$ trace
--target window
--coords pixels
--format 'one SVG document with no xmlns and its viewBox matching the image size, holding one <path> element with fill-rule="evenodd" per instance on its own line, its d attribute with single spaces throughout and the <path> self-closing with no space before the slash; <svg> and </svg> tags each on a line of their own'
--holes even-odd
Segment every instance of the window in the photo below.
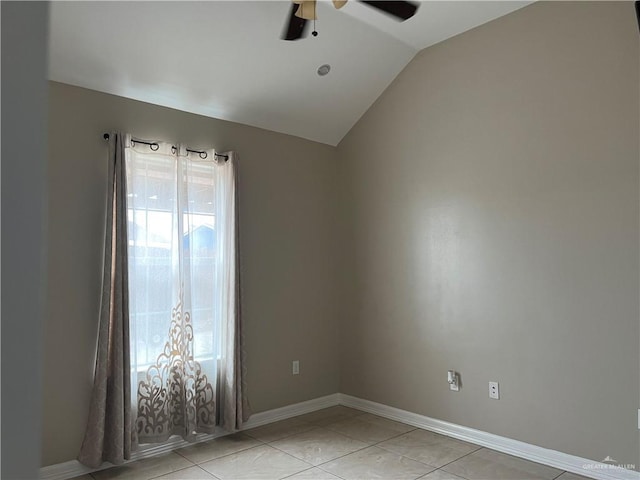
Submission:
<svg viewBox="0 0 640 480">
<path fill-rule="evenodd" d="M 209 362 L 218 357 L 220 352 L 220 328 L 215 316 L 216 262 L 219 253 L 216 228 L 214 175 L 212 162 L 179 158 L 172 152 L 164 155 L 150 150 L 146 144 L 129 149 L 127 157 L 128 184 L 127 203 L 128 224 L 130 315 L 132 358 L 139 376 L 155 363 L 164 350 L 170 330 L 171 314 L 177 303 L 179 292 L 187 290 L 184 302 L 193 327 L 193 352 L 195 360 Z"/>
</svg>

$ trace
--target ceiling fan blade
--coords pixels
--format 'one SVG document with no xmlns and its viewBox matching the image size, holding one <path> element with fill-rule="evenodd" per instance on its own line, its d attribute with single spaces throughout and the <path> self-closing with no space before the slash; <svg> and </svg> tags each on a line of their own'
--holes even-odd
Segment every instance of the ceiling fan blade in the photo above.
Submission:
<svg viewBox="0 0 640 480">
<path fill-rule="evenodd" d="M 640 0 L 637 0 L 635 3 L 635 7 L 638 24 L 639 30 L 640 28 Z"/>
<path fill-rule="evenodd" d="M 406 1 L 371 1 L 361 0 L 361 2 L 392 16 L 401 21 L 409 20 L 416 12 L 419 4 Z"/>
<path fill-rule="evenodd" d="M 299 7 L 299 4 L 292 3 L 288 21 L 285 25 L 285 29 L 281 38 L 284 40 L 298 40 L 304 36 L 307 20 L 294 15 Z"/>
</svg>

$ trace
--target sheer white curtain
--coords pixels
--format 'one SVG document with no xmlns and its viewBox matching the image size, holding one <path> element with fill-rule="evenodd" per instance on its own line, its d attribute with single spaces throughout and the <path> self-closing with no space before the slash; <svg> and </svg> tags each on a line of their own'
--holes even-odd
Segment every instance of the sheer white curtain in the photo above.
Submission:
<svg viewBox="0 0 640 480">
<path fill-rule="evenodd" d="M 126 150 L 130 317 L 130 330 L 132 399 L 139 443 L 161 442 L 176 434 L 193 441 L 197 432 L 211 433 L 218 423 L 230 430 L 237 429 L 249 414 L 243 392 L 242 337 L 239 320 L 239 282 L 237 266 L 237 213 L 235 163 L 233 155 L 217 160 L 213 149 L 200 153 L 188 152 L 185 146 L 159 142 L 150 146 L 127 137 Z"/>
</svg>

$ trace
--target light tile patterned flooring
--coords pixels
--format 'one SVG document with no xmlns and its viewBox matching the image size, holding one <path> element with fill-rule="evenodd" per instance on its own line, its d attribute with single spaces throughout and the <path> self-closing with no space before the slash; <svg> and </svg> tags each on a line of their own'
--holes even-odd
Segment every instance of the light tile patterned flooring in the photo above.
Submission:
<svg viewBox="0 0 640 480">
<path fill-rule="evenodd" d="M 411 480 L 415 479 L 432 480 L 520 480 L 529 479 L 552 480 L 580 480 L 585 478 L 546 466 L 521 459 L 346 407 L 336 406 L 184 448 L 164 455 L 145 459 L 80 477 L 76 480 L 247 480 L 270 479 L 311 480 L 361 480 L 368 479 Z"/>
</svg>

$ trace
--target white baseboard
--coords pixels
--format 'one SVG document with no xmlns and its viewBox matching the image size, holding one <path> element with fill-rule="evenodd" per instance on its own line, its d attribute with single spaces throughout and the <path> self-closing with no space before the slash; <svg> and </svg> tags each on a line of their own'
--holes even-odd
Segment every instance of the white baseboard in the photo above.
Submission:
<svg viewBox="0 0 640 480">
<path fill-rule="evenodd" d="M 610 465 L 544 448 L 482 431 L 447 422 L 366 400 L 343 394 L 334 394 L 255 414 L 250 419 L 241 430 L 248 429 L 340 404 L 472 443 L 518 457 L 581 475 L 599 480 L 640 480 L 640 472 L 615 468 Z M 89 468 L 75 460 L 40 468 L 40 480 L 66 480 L 77 476 L 111 467 L 108 463 L 96 469 Z M 132 454 L 132 461 L 157 455 L 190 445 L 191 444 L 177 437 L 161 445 L 144 446 Z M 229 434 L 221 430 L 214 434 L 198 436 L 198 443 Z"/>
<path fill-rule="evenodd" d="M 274 409 L 267 411 L 254 414 L 243 426 L 243 430 L 253 428 L 270 423 L 326 408 L 333 406 L 339 405 L 340 393 L 333 394 L 279 408 Z"/>
<path fill-rule="evenodd" d="M 556 451 L 478 430 L 447 422 L 344 394 L 339 394 L 339 404 L 380 416 L 475 444 L 518 457 L 588 477 L 600 480 L 640 480 L 640 472 L 614 467 L 610 465 Z"/>
<path fill-rule="evenodd" d="M 333 394 L 303 402 L 254 414 L 243 426 L 242 430 L 253 428 L 281 420 L 333 406 L 338 405 L 339 399 L 339 394 Z M 75 460 L 40 468 L 39 478 L 43 480 L 65 480 L 85 474 L 112 467 L 112 464 L 106 463 L 97 468 L 88 467 Z M 193 444 L 176 437 L 160 445 L 152 445 L 142 446 L 136 451 L 132 453 L 130 462 L 164 453 Z M 202 442 L 230 434 L 221 429 L 213 434 L 198 434 L 196 442 Z"/>
</svg>

